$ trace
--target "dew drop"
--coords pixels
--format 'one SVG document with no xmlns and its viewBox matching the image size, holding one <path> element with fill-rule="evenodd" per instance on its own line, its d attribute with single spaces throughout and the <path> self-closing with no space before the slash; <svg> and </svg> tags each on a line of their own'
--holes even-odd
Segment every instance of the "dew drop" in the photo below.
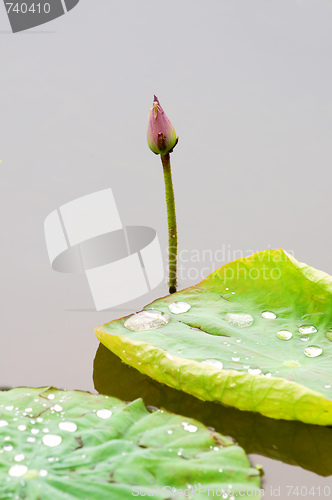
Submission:
<svg viewBox="0 0 332 500">
<path fill-rule="evenodd" d="M 59 423 L 59 427 L 62 431 L 63 430 L 70 432 L 75 432 L 77 429 L 77 425 L 75 423 L 71 422 L 61 422 Z"/>
<path fill-rule="evenodd" d="M 56 397 L 55 396 L 54 394 L 50 394 L 46 397 L 50 400 L 52 400 Z"/>
<path fill-rule="evenodd" d="M 12 477 L 20 477 L 24 475 L 28 471 L 28 467 L 24 465 L 20 465 L 18 464 L 13 466 L 9 469 L 9 470 L 8 474 Z"/>
<path fill-rule="evenodd" d="M 46 477 L 48 475 L 48 471 L 44 469 L 41 469 L 39 472 L 39 476 L 44 477 Z"/>
<path fill-rule="evenodd" d="M 330 386 L 332 385 L 328 384 L 324 386 L 324 388 L 329 389 L 332 387 Z"/>
<path fill-rule="evenodd" d="M 191 307 L 190 304 L 189 304 L 185 302 L 175 302 L 169 305 L 169 309 L 173 314 L 177 314 L 184 313 L 188 312 Z"/>
<path fill-rule="evenodd" d="M 14 458 L 14 459 L 16 462 L 20 462 L 24 460 L 25 456 L 22 452 L 21 454 L 16 455 Z"/>
<path fill-rule="evenodd" d="M 44 436 L 43 436 L 42 440 L 45 445 L 51 447 L 55 447 L 61 444 L 62 440 L 62 437 L 58 435 L 48 434 Z"/>
<path fill-rule="evenodd" d="M 282 340 L 286 341 L 291 339 L 293 335 L 292 333 L 286 330 L 282 331 L 280 331 L 277 333 L 277 337 Z"/>
<path fill-rule="evenodd" d="M 269 311 L 266 311 L 262 312 L 261 316 L 265 319 L 275 319 L 277 317 L 275 313 Z"/>
<path fill-rule="evenodd" d="M 220 468 L 217 470 L 221 473 L 224 471 L 222 470 L 224 469 Z"/>
<path fill-rule="evenodd" d="M 33 437 L 28 437 L 27 439 L 27 443 L 28 442 L 32 443 L 36 441 L 37 440 Z"/>
<path fill-rule="evenodd" d="M 197 427 L 195 425 L 189 424 L 185 422 L 183 422 L 182 425 L 184 426 L 184 430 L 189 432 L 192 433 L 196 432 L 197 431 Z"/>
<path fill-rule="evenodd" d="M 215 367 L 219 369 L 222 369 L 223 367 L 223 363 L 217 360 L 213 359 L 208 359 L 203 361 L 202 360 L 202 364 L 207 364 Z"/>
<path fill-rule="evenodd" d="M 240 361 L 240 357 L 232 357 L 232 361 L 236 362 Z"/>
<path fill-rule="evenodd" d="M 168 430 L 167 432 L 168 434 L 172 434 L 173 432 L 173 430 Z"/>
<path fill-rule="evenodd" d="M 96 412 L 97 416 L 102 419 L 107 419 L 111 417 L 112 415 L 112 411 L 107 409 L 101 409 Z"/>
<path fill-rule="evenodd" d="M 5 450 L 3 451 L 8 451 L 8 452 L 13 450 L 13 446 L 11 445 L 5 445 L 3 449 Z"/>
<path fill-rule="evenodd" d="M 3 427 L 8 425 L 8 422 L 5 420 L 0 420 L 0 427 Z"/>
<path fill-rule="evenodd" d="M 316 357 L 322 354 L 323 350 L 318 346 L 309 346 L 304 350 L 304 354 L 308 357 Z"/>
<path fill-rule="evenodd" d="M 52 409 L 53 410 L 57 412 L 61 412 L 63 408 L 59 405 L 56 404 Z"/>
<path fill-rule="evenodd" d="M 304 342 L 308 341 L 310 337 L 307 335 L 302 335 L 300 338 L 300 340 Z"/>
<path fill-rule="evenodd" d="M 26 408 L 25 411 L 25 412 L 29 413 L 32 412 L 32 408 L 28 407 L 30 408 Z"/>
<path fill-rule="evenodd" d="M 257 375 L 261 374 L 261 369 L 257 368 L 249 368 L 248 371 L 249 374 L 253 375 Z"/>
<path fill-rule="evenodd" d="M 299 328 L 299 333 L 307 334 L 311 334 L 317 332 L 317 330 L 314 326 L 310 325 L 304 325 L 300 327 Z"/>
<path fill-rule="evenodd" d="M 326 332 L 326 338 L 331 341 L 332 341 L 332 330 L 330 330 Z"/>
<path fill-rule="evenodd" d="M 7 406 L 6 405 L 5 410 L 12 411 L 14 407 L 12 404 L 11 406 Z"/>
<path fill-rule="evenodd" d="M 39 433 L 39 429 L 37 429 L 33 428 L 32 430 L 31 428 L 31 433 L 34 434 L 38 434 Z"/>
<path fill-rule="evenodd" d="M 20 424 L 22 425 L 18 425 L 18 429 L 19 431 L 23 431 L 26 430 L 26 425 Z"/>
<path fill-rule="evenodd" d="M 224 319 L 232 325 L 240 327 L 240 328 L 247 327 L 251 326 L 253 322 L 253 318 L 251 315 L 243 313 L 228 313 Z"/>
<path fill-rule="evenodd" d="M 132 331 L 144 331 L 152 329 L 156 329 L 166 325 L 169 322 L 170 318 L 167 314 L 154 310 L 146 310 L 135 314 L 125 321 L 124 326 L 128 329 Z"/>
</svg>

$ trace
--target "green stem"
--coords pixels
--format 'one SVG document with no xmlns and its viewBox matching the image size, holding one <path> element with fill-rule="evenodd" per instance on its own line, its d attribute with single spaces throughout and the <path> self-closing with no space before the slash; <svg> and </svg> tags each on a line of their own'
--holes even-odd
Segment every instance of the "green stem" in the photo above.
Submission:
<svg viewBox="0 0 332 500">
<path fill-rule="evenodd" d="M 169 294 L 176 292 L 177 280 L 177 230 L 176 221 L 175 204 L 170 161 L 170 153 L 165 155 L 161 155 L 161 159 L 163 167 L 165 186 L 168 225 L 169 259 Z"/>
</svg>

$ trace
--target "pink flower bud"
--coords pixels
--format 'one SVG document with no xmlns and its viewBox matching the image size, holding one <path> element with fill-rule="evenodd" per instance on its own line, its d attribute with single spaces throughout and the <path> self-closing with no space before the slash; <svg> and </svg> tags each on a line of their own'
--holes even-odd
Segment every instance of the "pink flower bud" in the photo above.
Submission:
<svg viewBox="0 0 332 500">
<path fill-rule="evenodd" d="M 149 148 L 156 154 L 165 155 L 171 152 L 177 143 L 178 141 L 174 128 L 161 107 L 157 97 L 154 96 L 153 106 L 150 110 L 148 126 L 147 137 Z"/>
</svg>

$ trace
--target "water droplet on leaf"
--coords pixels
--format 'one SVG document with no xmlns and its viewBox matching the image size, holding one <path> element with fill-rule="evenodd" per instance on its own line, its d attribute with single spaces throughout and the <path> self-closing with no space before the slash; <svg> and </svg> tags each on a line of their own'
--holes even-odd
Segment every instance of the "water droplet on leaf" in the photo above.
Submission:
<svg viewBox="0 0 332 500">
<path fill-rule="evenodd" d="M 248 371 L 249 374 L 253 375 L 257 375 L 261 374 L 261 369 L 257 368 L 249 368 Z"/>
<path fill-rule="evenodd" d="M 124 325 L 127 329 L 134 331 L 143 331 L 152 329 L 156 329 L 166 325 L 169 322 L 170 318 L 167 314 L 154 310 L 145 310 L 147 311 L 142 311 L 134 315 L 127 319 Z"/>
<path fill-rule="evenodd" d="M 265 319 L 275 319 L 277 317 L 275 313 L 269 311 L 266 311 L 262 312 L 261 316 Z"/>
<path fill-rule="evenodd" d="M 62 440 L 62 437 L 58 435 L 48 434 L 44 436 L 43 436 L 42 440 L 45 445 L 51 447 L 55 447 L 61 444 Z"/>
<path fill-rule="evenodd" d="M 74 432 L 77 430 L 77 426 L 76 424 L 72 422 L 68 422 L 64 421 L 59 423 L 59 427 L 62 431 L 63 430 L 70 432 Z"/>
<path fill-rule="evenodd" d="M 190 304 L 189 304 L 185 302 L 175 302 L 169 305 L 169 310 L 174 314 L 178 314 L 187 312 L 191 308 Z"/>
<path fill-rule="evenodd" d="M 185 422 L 183 422 L 182 425 L 184 426 L 184 430 L 189 432 L 193 433 L 197 431 L 197 427 L 191 424 L 189 424 Z"/>
<path fill-rule="evenodd" d="M 304 354 L 308 357 L 316 357 L 322 354 L 323 350 L 318 346 L 309 346 L 304 350 Z"/>
<path fill-rule="evenodd" d="M 326 332 L 326 338 L 331 341 L 332 341 L 332 330 L 330 330 Z"/>
<path fill-rule="evenodd" d="M 221 369 L 223 368 L 223 363 L 217 360 L 213 359 L 209 359 L 202 361 L 202 364 L 207 364 L 215 367 Z"/>
<path fill-rule="evenodd" d="M 21 465 L 17 464 L 17 465 L 12 466 L 9 470 L 8 474 L 12 477 L 20 477 L 24 475 L 28 471 L 28 467 L 24 466 L 26 465 Z"/>
<path fill-rule="evenodd" d="M 300 327 L 299 328 L 299 332 L 305 334 L 311 334 L 317 332 L 317 330 L 314 326 L 310 325 L 304 325 Z"/>
<path fill-rule="evenodd" d="M 253 318 L 251 315 L 243 313 L 228 313 L 224 319 L 232 325 L 240 327 L 240 328 L 247 327 L 251 326 L 253 322 Z"/>
<path fill-rule="evenodd" d="M 96 413 L 99 418 L 103 419 L 107 419 L 111 417 L 112 415 L 112 411 L 107 409 L 101 409 L 96 412 Z"/>
<path fill-rule="evenodd" d="M 282 340 L 284 340 L 286 341 L 291 339 L 293 335 L 292 333 L 286 330 L 282 331 L 280 331 L 277 333 L 277 337 Z"/>
</svg>

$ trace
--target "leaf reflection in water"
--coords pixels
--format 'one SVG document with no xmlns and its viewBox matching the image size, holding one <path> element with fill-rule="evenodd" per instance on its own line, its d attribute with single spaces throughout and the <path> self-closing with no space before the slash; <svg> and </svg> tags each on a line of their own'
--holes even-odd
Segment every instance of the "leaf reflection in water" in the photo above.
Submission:
<svg viewBox="0 0 332 500">
<path fill-rule="evenodd" d="M 218 403 L 204 402 L 192 396 L 161 384 L 125 364 L 104 346 L 100 344 L 95 357 L 93 375 L 95 388 L 99 393 L 130 401 L 142 397 L 146 406 L 162 407 L 166 409 L 198 420 L 222 434 L 231 436 L 249 454 L 257 454 L 281 461 L 288 464 L 299 466 L 322 476 L 328 476 L 332 474 L 332 428 L 305 424 L 301 422 L 271 419 L 256 413 L 241 411 Z"/>
</svg>

